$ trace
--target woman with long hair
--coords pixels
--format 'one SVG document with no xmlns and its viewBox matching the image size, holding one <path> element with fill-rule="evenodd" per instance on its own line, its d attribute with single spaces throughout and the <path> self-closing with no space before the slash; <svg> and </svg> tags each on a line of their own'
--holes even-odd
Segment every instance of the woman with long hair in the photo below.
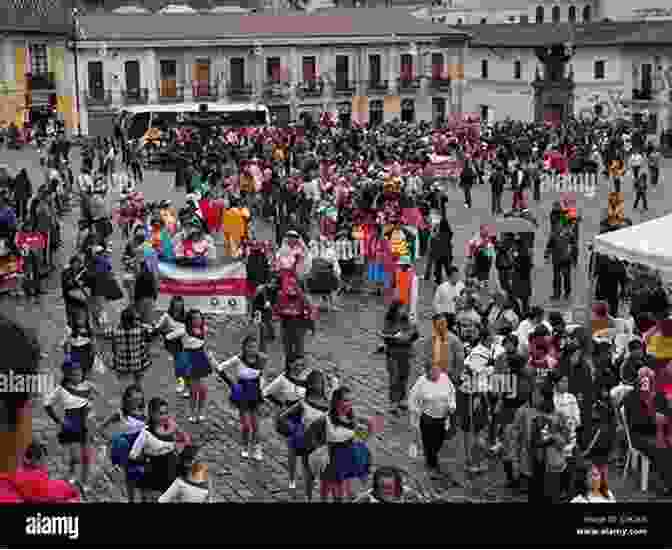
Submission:
<svg viewBox="0 0 672 550">
<path fill-rule="evenodd" d="M 185 323 L 185 335 L 183 339 L 183 349 L 181 353 L 188 372 L 188 382 L 190 390 L 190 396 L 191 414 L 188 420 L 193 423 L 201 422 L 205 420 L 204 412 L 207 400 L 207 388 L 203 381 L 211 374 L 212 370 L 210 356 L 205 349 L 206 345 L 207 329 L 204 317 L 199 310 L 193 309 L 187 313 Z"/>
<path fill-rule="evenodd" d="M 268 361 L 268 356 L 260 352 L 256 335 L 247 335 L 242 341 L 240 353 L 216 366 L 217 374 L 231 387 L 231 401 L 239 409 L 240 417 L 242 444 L 241 454 L 242 458 L 249 458 L 251 454 L 255 460 L 260 461 L 264 459 L 261 445 L 258 439 L 258 410 L 263 398 L 261 390 L 261 378 Z M 228 369 L 235 371 L 235 384 L 227 374 Z"/>
</svg>

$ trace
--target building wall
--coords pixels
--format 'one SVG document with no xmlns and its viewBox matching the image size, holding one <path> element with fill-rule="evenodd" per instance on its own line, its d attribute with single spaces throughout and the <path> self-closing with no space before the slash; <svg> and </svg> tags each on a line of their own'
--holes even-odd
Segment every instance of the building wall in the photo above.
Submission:
<svg viewBox="0 0 672 550">
<path fill-rule="evenodd" d="M 411 43 L 390 44 L 386 43 L 352 46 L 342 44 L 326 45 L 310 45 L 264 46 L 260 56 L 254 55 L 254 47 L 227 46 L 180 48 L 148 47 L 139 51 L 109 46 L 106 52 L 99 51 L 92 45 L 80 44 L 79 56 L 81 97 L 86 98 L 88 93 L 88 62 L 103 62 L 104 86 L 110 100 L 105 102 L 82 102 L 82 131 L 87 132 L 91 113 L 120 110 L 125 106 L 125 62 L 135 60 L 139 61 L 141 86 L 147 89 L 148 103 L 157 103 L 160 99 L 160 60 L 176 60 L 178 85 L 184 86 L 184 101 L 192 101 L 193 66 L 198 58 L 207 58 L 210 62 L 211 87 L 217 88 L 217 101 L 230 101 L 226 90 L 230 83 L 230 62 L 233 57 L 242 57 L 245 61 L 245 81 L 253 86 L 254 93 L 250 99 L 257 99 L 280 111 L 289 107 L 292 119 L 297 120 L 302 112 L 318 113 L 324 111 L 353 110 L 353 104 L 363 105 L 362 120 L 368 120 L 371 102 L 378 101 L 384 103 L 384 119 L 389 120 L 400 115 L 399 107 L 406 100 L 414 101 L 415 120 L 433 120 L 433 98 L 442 98 L 446 103 L 445 114 L 462 109 L 461 94 L 462 86 L 455 80 L 449 89 L 435 90 L 430 86 L 432 53 L 442 53 L 444 57 L 445 76 L 460 72 L 448 69 L 464 63 L 465 49 L 461 44 L 445 50 L 420 41 L 414 46 L 418 53 L 414 58 L 414 76 L 423 77 L 417 89 L 400 91 L 397 86 L 401 55 L 414 52 Z M 303 79 L 303 56 L 316 57 L 316 73 L 326 79 L 327 83 L 322 97 L 304 98 L 296 89 Z M 271 100 L 263 95 L 267 81 L 267 58 L 280 57 L 283 79 L 290 84 L 285 98 Z M 336 79 L 336 56 L 348 56 L 348 81 L 354 89 L 352 93 L 335 93 L 332 85 Z M 369 57 L 373 54 L 381 55 L 381 81 L 388 81 L 388 89 L 371 93 L 368 88 L 369 76 Z"/>
</svg>

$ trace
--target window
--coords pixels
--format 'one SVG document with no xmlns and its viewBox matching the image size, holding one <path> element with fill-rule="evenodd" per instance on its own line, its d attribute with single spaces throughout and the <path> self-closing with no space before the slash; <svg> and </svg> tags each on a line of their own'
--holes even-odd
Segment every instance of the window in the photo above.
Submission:
<svg viewBox="0 0 672 550">
<path fill-rule="evenodd" d="M 279 57 L 268 57 L 266 64 L 266 77 L 269 82 L 274 83 L 279 83 L 281 79 L 281 61 Z"/>
<path fill-rule="evenodd" d="M 401 118 L 402 122 L 411 123 L 415 123 L 415 109 L 414 100 L 410 99 L 403 99 L 401 106 Z"/>
<path fill-rule="evenodd" d="M 536 9 L 536 23 L 543 23 L 544 21 L 544 7 L 539 5 Z"/>
<path fill-rule="evenodd" d="M 569 7 L 568 12 L 568 20 L 573 23 L 576 22 L 577 13 L 576 12 L 576 7 L 572 5 L 572 6 Z"/>
<path fill-rule="evenodd" d="M 591 20 L 591 9 L 590 5 L 586 5 L 583 10 L 583 21 L 586 22 L 590 22 Z"/>
<path fill-rule="evenodd" d="M 46 44 L 30 44 L 30 57 L 31 67 L 30 71 L 33 76 L 47 76 L 49 72 L 48 57 L 48 52 Z"/>
<path fill-rule="evenodd" d="M 349 59 L 347 55 L 336 55 L 336 90 L 345 90 L 349 89 Z"/>
<path fill-rule="evenodd" d="M 98 98 L 102 99 L 104 92 L 103 63 L 99 61 L 88 62 L 88 86 L 89 96 L 93 98 Z"/>
<path fill-rule="evenodd" d="M 352 119 L 352 106 L 350 102 L 346 103 L 342 103 L 337 106 L 339 122 L 342 127 L 346 128 L 350 127 Z"/>
<path fill-rule="evenodd" d="M 481 78 L 486 79 L 488 79 L 488 60 L 482 60 L 481 63 Z"/>
<path fill-rule="evenodd" d="M 160 77 L 161 81 L 160 86 L 160 97 L 175 98 L 177 95 L 177 64 L 175 60 L 160 60 Z"/>
<path fill-rule="evenodd" d="M 372 126 L 376 126 L 383 123 L 383 119 L 384 105 L 382 100 L 374 100 L 370 102 L 369 113 L 369 121 Z"/>
<path fill-rule="evenodd" d="M 381 80 L 381 56 L 378 54 L 369 55 L 369 80 L 372 85 L 376 85 L 380 84 Z"/>
<path fill-rule="evenodd" d="M 402 54 L 400 61 L 400 67 L 401 71 L 400 78 L 402 82 L 407 82 L 413 80 L 413 56 L 410 54 Z"/>
<path fill-rule="evenodd" d="M 561 11 L 559 6 L 554 6 L 552 9 L 552 19 L 553 23 L 559 23 L 561 18 Z"/>
<path fill-rule="evenodd" d="M 232 89 L 241 90 L 245 88 L 245 62 L 244 58 L 230 58 L 230 84 Z"/>
<path fill-rule="evenodd" d="M 436 127 L 440 127 L 445 120 L 446 116 L 446 100 L 443 98 L 436 98 L 436 97 L 432 99 L 432 118 L 434 123 Z"/>
<path fill-rule="evenodd" d="M 597 80 L 601 80 L 605 79 L 605 61 L 601 60 L 599 60 L 594 62 L 594 79 Z"/>
<path fill-rule="evenodd" d="M 444 78 L 444 61 L 443 54 L 439 53 L 432 53 L 432 80 L 440 80 Z"/>
<path fill-rule="evenodd" d="M 521 63 L 519 60 L 515 60 L 517 61 L 514 61 L 514 78 L 515 80 L 519 80 L 522 78 L 521 73 L 522 75 L 522 70 Z"/>
<path fill-rule="evenodd" d="M 303 72 L 303 82 L 315 82 L 317 76 L 316 71 L 316 58 L 313 56 L 304 56 L 302 64 Z"/>
<path fill-rule="evenodd" d="M 486 105 L 481 105 L 480 108 L 480 115 L 481 121 L 489 122 L 489 107 Z"/>
<path fill-rule="evenodd" d="M 651 97 L 653 86 L 653 64 L 642 64 L 641 69 L 641 80 L 640 93 L 643 99 L 650 99 Z"/>
<path fill-rule="evenodd" d="M 480 23 L 482 24 L 486 24 L 487 22 L 487 18 L 481 18 Z"/>
<path fill-rule="evenodd" d="M 138 98 L 140 94 L 140 66 L 137 60 L 125 61 L 125 84 L 127 97 L 131 97 Z"/>
<path fill-rule="evenodd" d="M 461 25 L 463 24 L 463 20 L 462 18 L 458 18 L 457 21 L 457 25 Z"/>
</svg>

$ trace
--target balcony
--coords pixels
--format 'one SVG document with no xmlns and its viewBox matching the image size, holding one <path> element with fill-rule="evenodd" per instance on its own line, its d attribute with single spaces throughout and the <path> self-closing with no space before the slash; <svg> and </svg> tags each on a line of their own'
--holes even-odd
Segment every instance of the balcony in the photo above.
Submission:
<svg viewBox="0 0 672 550">
<path fill-rule="evenodd" d="M 287 101 L 290 94 L 290 88 L 289 83 L 272 80 L 264 83 L 263 94 L 265 100 L 272 101 L 274 100 Z"/>
<path fill-rule="evenodd" d="M 388 92 L 389 84 L 388 80 L 370 80 L 367 87 L 370 94 L 378 93 L 379 94 L 385 94 Z"/>
<path fill-rule="evenodd" d="M 432 90 L 440 92 L 446 92 L 450 91 L 450 83 L 451 83 L 450 79 L 436 78 L 432 78 L 430 86 Z"/>
<path fill-rule="evenodd" d="M 231 84 L 228 89 L 228 95 L 230 99 L 235 100 L 249 99 L 252 95 L 253 91 L 253 87 L 251 83 L 245 84 Z"/>
<path fill-rule="evenodd" d="M 107 106 L 111 105 L 112 101 L 112 95 L 111 90 L 106 90 L 102 88 L 94 88 L 96 89 L 86 91 L 86 102 L 88 106 Z"/>
<path fill-rule="evenodd" d="M 123 90 L 122 95 L 125 105 L 144 104 L 148 103 L 148 89 L 144 88 L 134 88 L 136 89 Z"/>
<path fill-rule="evenodd" d="M 419 79 L 402 78 L 398 78 L 399 88 L 399 92 L 415 92 L 420 86 Z"/>
<path fill-rule="evenodd" d="M 51 90 L 55 89 L 55 84 L 54 73 L 46 73 L 40 74 L 27 75 L 27 84 L 29 89 L 36 90 Z"/>
<path fill-rule="evenodd" d="M 334 91 L 337 96 L 349 96 L 354 95 L 355 91 L 355 86 L 351 83 L 347 81 L 342 81 L 340 82 L 336 82 L 335 90 Z"/>
<path fill-rule="evenodd" d="M 195 100 L 207 100 L 216 101 L 218 97 L 218 91 L 217 86 L 208 82 L 198 81 L 196 82 L 192 82 L 192 95 Z"/>
<path fill-rule="evenodd" d="M 638 101 L 651 101 L 653 98 L 653 91 L 650 89 L 633 89 L 632 96 L 633 100 Z"/>
<path fill-rule="evenodd" d="M 320 79 L 316 80 L 309 80 L 299 83 L 297 90 L 299 97 L 303 99 L 308 98 L 318 98 L 323 95 L 324 87 L 324 82 Z"/>
<path fill-rule="evenodd" d="M 159 102 L 164 103 L 169 103 L 184 102 L 184 87 L 171 80 L 164 80 L 160 82 L 159 93 Z"/>
</svg>

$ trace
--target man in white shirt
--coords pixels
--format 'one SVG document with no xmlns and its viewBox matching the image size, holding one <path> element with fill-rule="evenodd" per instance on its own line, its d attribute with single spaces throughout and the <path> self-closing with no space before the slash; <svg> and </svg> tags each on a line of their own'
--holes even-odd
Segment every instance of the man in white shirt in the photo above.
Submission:
<svg viewBox="0 0 672 550">
<path fill-rule="evenodd" d="M 456 313 L 456 301 L 464 288 L 464 284 L 459 279 L 459 272 L 458 268 L 454 266 L 450 266 L 448 270 L 448 280 L 439 285 L 434 296 L 433 305 L 434 314 Z"/>
<path fill-rule="evenodd" d="M 515 333 L 517 335 L 519 342 L 519 351 L 522 353 L 526 353 L 528 349 L 529 337 L 537 326 L 542 325 L 546 326 L 552 335 L 553 329 L 550 323 L 544 319 L 545 314 L 544 309 L 538 306 L 534 306 L 530 310 L 528 317 L 521 322 Z"/>
</svg>

